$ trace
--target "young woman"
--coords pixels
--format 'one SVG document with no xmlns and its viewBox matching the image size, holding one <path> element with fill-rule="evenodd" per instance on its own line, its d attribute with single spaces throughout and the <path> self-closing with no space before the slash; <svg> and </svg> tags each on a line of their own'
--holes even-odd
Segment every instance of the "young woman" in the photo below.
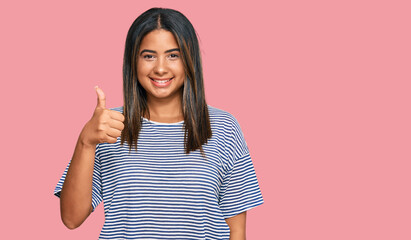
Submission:
<svg viewBox="0 0 411 240">
<path fill-rule="evenodd" d="M 55 189 L 54 194 L 60 198 L 62 222 L 71 230 L 80 226 L 100 202 L 104 201 L 105 222 L 100 234 L 101 239 L 245 239 L 246 227 L 246 211 L 263 203 L 263 200 L 249 151 L 238 121 L 229 113 L 206 104 L 199 46 L 195 30 L 187 18 L 178 11 L 162 8 L 152 8 L 140 15 L 131 26 L 126 39 L 123 72 L 124 106 L 107 110 L 103 90 L 96 87 L 98 101 L 92 117 L 85 125 L 80 134 L 73 155 Z"/>
</svg>

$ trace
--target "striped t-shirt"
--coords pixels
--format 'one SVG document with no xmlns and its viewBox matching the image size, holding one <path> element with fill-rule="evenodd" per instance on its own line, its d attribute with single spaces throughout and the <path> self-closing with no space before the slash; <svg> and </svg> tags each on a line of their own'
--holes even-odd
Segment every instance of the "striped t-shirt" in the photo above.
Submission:
<svg viewBox="0 0 411 240">
<path fill-rule="evenodd" d="M 186 154 L 184 148 L 184 121 L 173 123 L 159 123 L 143 118 L 142 126 L 137 143 L 137 152 L 133 147 L 129 154 L 129 144 L 121 145 L 119 136 L 116 143 L 100 143 L 96 147 L 92 187 L 92 202 L 93 212 L 99 203 L 104 202 L 105 222 L 98 239 L 202 239 L 229 239 L 230 231 L 225 219 L 264 203 L 247 145 L 238 122 L 232 114 L 208 105 L 212 136 L 203 147 L 206 157 L 205 159 L 199 150 Z M 54 191 L 55 196 L 59 196 L 71 159 Z M 123 112 L 123 106 L 110 109 Z"/>
</svg>

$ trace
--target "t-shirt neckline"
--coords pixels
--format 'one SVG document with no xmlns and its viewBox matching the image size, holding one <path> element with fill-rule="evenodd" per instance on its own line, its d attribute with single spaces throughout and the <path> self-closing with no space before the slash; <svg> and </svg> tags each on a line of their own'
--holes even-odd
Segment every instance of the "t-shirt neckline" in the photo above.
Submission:
<svg viewBox="0 0 411 240">
<path fill-rule="evenodd" d="M 168 123 L 158 122 L 150 120 L 144 117 L 142 117 L 143 119 L 144 120 L 153 124 L 162 125 L 178 125 L 184 123 L 184 120 L 178 122 Z"/>
</svg>

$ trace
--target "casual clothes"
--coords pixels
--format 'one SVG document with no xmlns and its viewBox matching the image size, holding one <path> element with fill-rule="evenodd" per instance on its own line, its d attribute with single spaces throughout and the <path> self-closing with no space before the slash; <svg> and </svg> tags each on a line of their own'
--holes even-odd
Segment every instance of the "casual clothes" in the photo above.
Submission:
<svg viewBox="0 0 411 240">
<path fill-rule="evenodd" d="M 92 202 L 93 210 L 104 200 L 105 222 L 98 239 L 229 239 L 230 231 L 225 219 L 264 203 L 248 148 L 238 122 L 230 113 L 208 105 L 212 136 L 203 147 L 206 157 L 201 156 L 200 149 L 185 155 L 184 144 L 184 121 L 173 123 L 159 123 L 143 118 L 142 126 L 137 143 L 137 152 L 133 147 L 130 153 L 128 144 L 121 145 L 119 136 L 116 143 L 100 143 L 96 147 L 92 186 Z M 59 197 L 64 180 L 71 161 L 70 161 L 53 193 Z M 110 109 L 123 112 L 123 106 Z"/>
</svg>

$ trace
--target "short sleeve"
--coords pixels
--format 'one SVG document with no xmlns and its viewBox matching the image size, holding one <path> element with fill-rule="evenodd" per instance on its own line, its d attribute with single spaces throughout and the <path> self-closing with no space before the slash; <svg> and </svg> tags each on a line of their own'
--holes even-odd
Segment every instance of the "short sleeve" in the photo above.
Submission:
<svg viewBox="0 0 411 240">
<path fill-rule="evenodd" d="M 98 155 L 98 146 L 100 145 L 97 145 L 96 150 L 95 157 L 93 174 L 92 181 L 92 211 L 93 213 L 95 209 L 102 201 L 102 188 L 101 179 L 100 166 L 100 162 L 97 155 Z M 54 193 L 55 196 L 60 197 L 60 195 L 66 176 L 68 170 L 71 163 L 71 159 L 64 171 L 62 176 L 58 182 L 55 188 Z"/>
<path fill-rule="evenodd" d="M 225 219 L 260 205 L 264 203 L 254 167 L 249 150 L 238 122 L 234 118 L 232 133 L 230 138 L 232 142 L 228 144 L 228 150 L 230 159 L 229 160 L 229 167 L 223 179 L 222 185 L 220 186 L 219 199 L 219 206 Z"/>
</svg>

